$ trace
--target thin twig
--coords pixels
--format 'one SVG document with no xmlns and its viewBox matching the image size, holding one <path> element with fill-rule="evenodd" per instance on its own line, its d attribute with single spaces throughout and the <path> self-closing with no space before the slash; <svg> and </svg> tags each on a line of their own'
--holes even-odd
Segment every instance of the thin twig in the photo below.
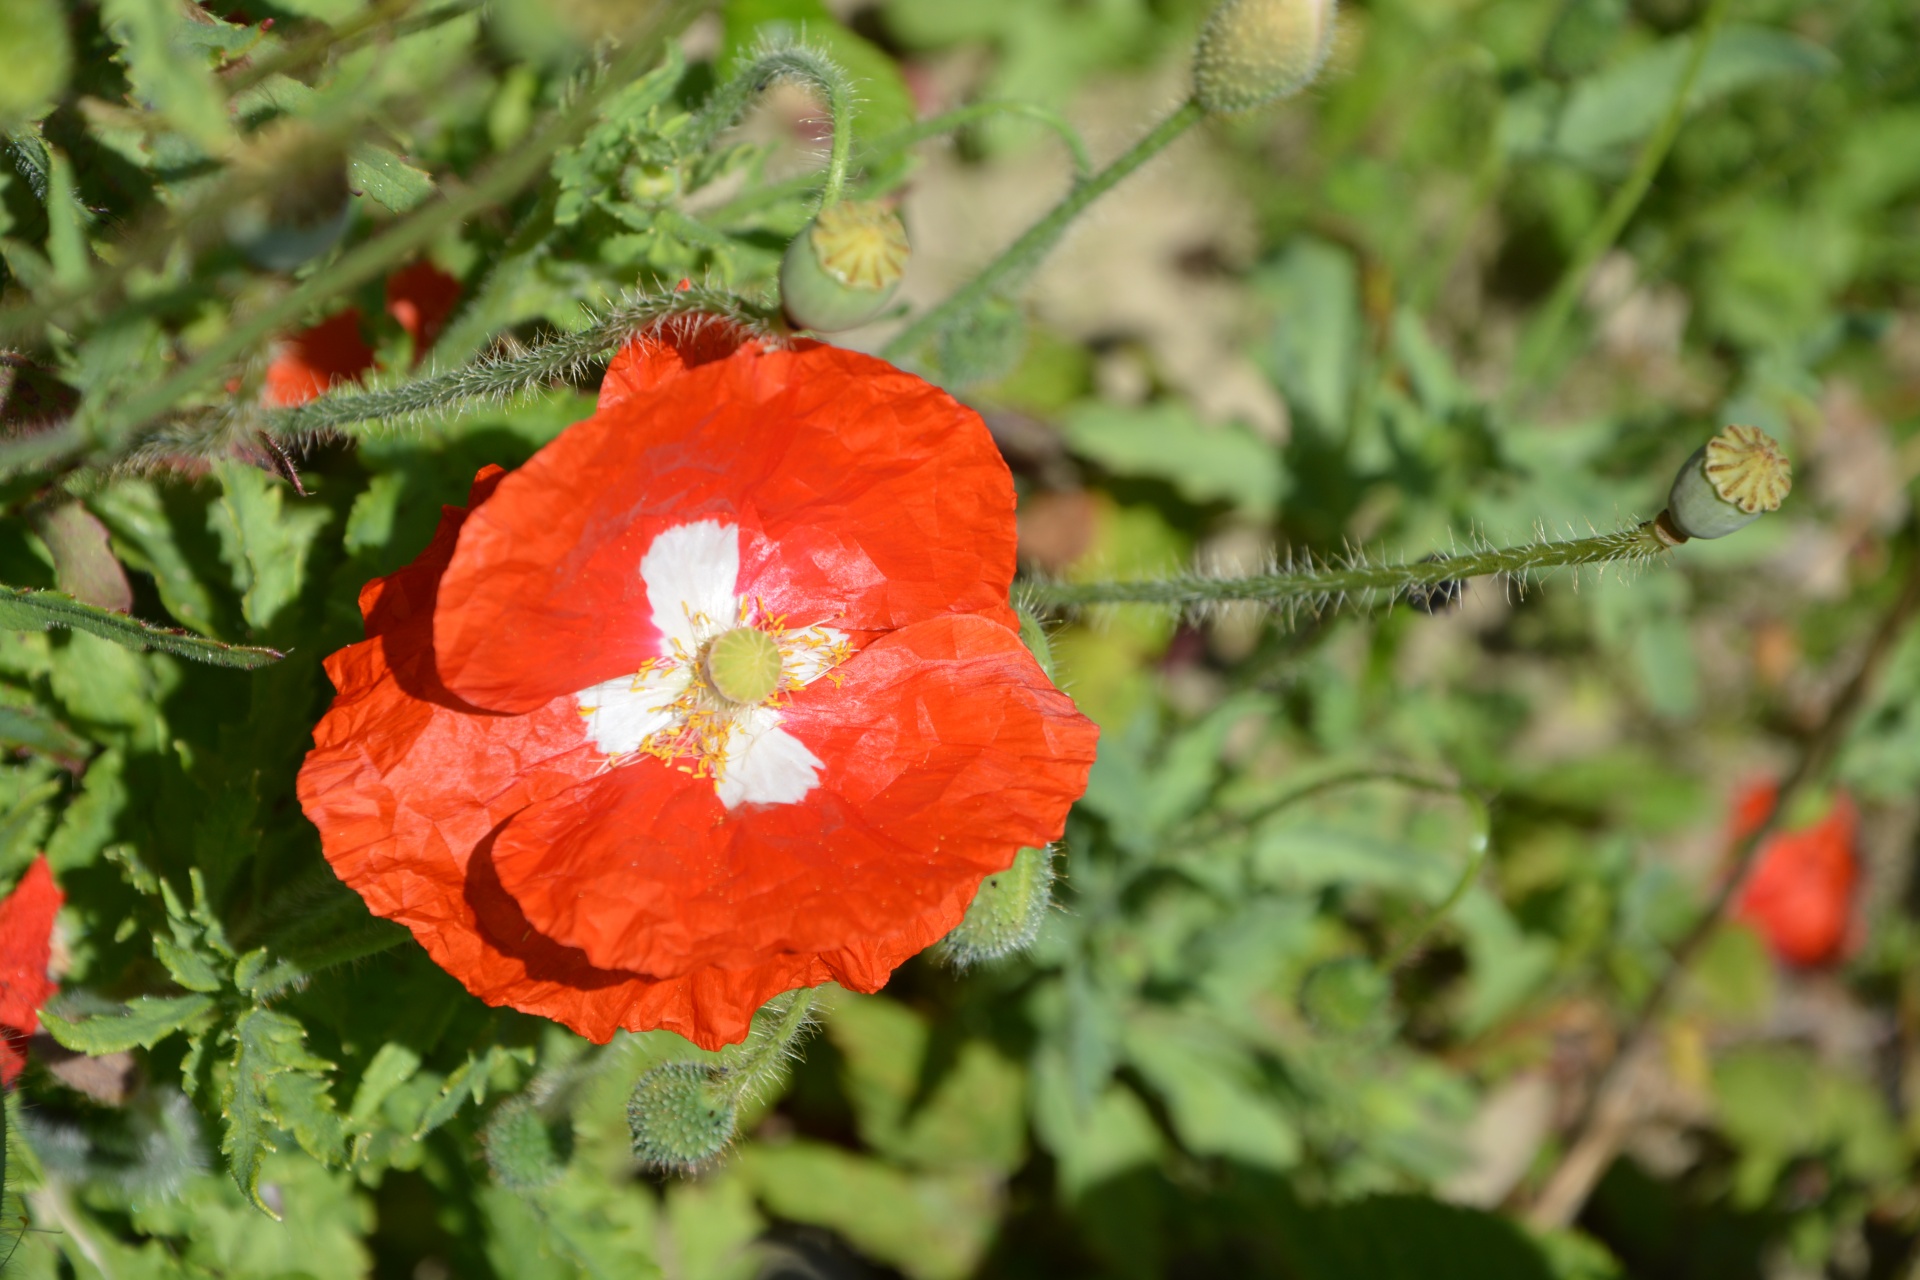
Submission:
<svg viewBox="0 0 1920 1280">
<path fill-rule="evenodd" d="M 1640 1074 L 1650 1067 L 1656 1027 L 1684 975 L 1712 937 L 1744 886 L 1760 851 L 1799 791 L 1824 774 L 1847 738 L 1902 635 L 1920 611 L 1920 550 L 1916 550 L 1898 598 L 1879 623 L 1854 673 L 1784 779 L 1763 822 L 1735 844 L 1731 868 L 1707 908 L 1672 951 L 1670 961 L 1632 1019 L 1615 1056 L 1605 1065 L 1574 1127 L 1565 1153 L 1545 1182 L 1527 1217 L 1541 1228 L 1563 1227 L 1573 1221 L 1635 1122 Z"/>
</svg>

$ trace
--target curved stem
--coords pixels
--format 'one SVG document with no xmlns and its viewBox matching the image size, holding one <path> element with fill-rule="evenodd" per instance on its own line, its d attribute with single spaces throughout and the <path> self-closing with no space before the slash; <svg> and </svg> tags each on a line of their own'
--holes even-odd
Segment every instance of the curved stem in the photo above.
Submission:
<svg viewBox="0 0 1920 1280">
<path fill-rule="evenodd" d="M 1154 127 L 1131 148 L 1092 177 L 1080 182 L 1049 212 L 968 283 L 911 323 L 882 349 L 882 356 L 897 361 L 908 357 L 947 328 L 953 322 L 1003 290 L 1014 285 L 1034 269 L 1079 214 L 1184 133 L 1206 114 L 1196 102 L 1189 100 Z"/>
<path fill-rule="evenodd" d="M 1019 589 L 1023 599 L 1037 605 L 1070 607 L 1107 603 L 1150 603 L 1189 607 L 1241 600 L 1320 608 L 1347 602 L 1366 604 L 1399 597 L 1412 588 L 1430 588 L 1470 578 L 1498 575 L 1522 577 L 1537 570 L 1622 561 L 1645 561 L 1667 550 L 1667 545 L 1651 522 L 1583 539 L 1537 543 L 1402 564 L 1319 566 L 1310 563 L 1301 568 L 1242 578 L 1212 578 L 1186 575 L 1154 580 L 1078 583 L 1025 583 Z"/>
<path fill-rule="evenodd" d="M 856 167 L 867 168 L 888 161 L 924 141 L 1001 114 L 1031 119 L 1057 134 L 1073 159 L 1076 182 L 1084 180 L 1093 168 L 1085 144 L 1074 127 L 1059 114 L 1034 104 L 1007 100 L 989 100 L 959 108 L 894 131 L 859 151 L 855 158 Z M 752 190 L 703 215 L 703 221 L 722 225 L 759 210 L 811 191 L 823 181 L 823 172 L 811 172 Z"/>
<path fill-rule="evenodd" d="M 755 96 L 777 81 L 788 78 L 806 84 L 821 96 L 828 109 L 833 134 L 822 194 L 822 208 L 837 202 L 842 195 L 852 156 L 853 84 L 843 69 L 830 58 L 804 44 L 763 48 L 712 95 L 683 142 L 689 153 L 705 150 L 742 115 Z"/>
<path fill-rule="evenodd" d="M 1673 91 L 1663 120 L 1638 154 L 1633 169 L 1579 244 L 1522 345 L 1507 398 L 1524 389 L 1540 372 L 1551 355 L 1596 265 L 1619 237 L 1645 197 L 1678 136 L 1687 114 L 1690 98 L 1710 48 L 1728 9 L 1728 0 L 1713 0 L 1697 31 L 1686 67 Z"/>
<path fill-rule="evenodd" d="M 1389 974 L 1399 970 L 1415 956 L 1419 949 L 1464 897 L 1478 877 L 1490 849 L 1492 827 L 1490 806 L 1481 796 L 1463 787 L 1455 789 L 1455 793 L 1465 800 L 1477 818 L 1477 829 L 1469 844 L 1469 855 L 1459 877 L 1446 897 L 1426 914 L 1421 921 L 1382 961 L 1381 969 Z"/>
<path fill-rule="evenodd" d="M 777 1081 L 794 1055 L 796 1042 L 813 1025 L 812 1012 L 818 988 L 802 988 L 774 997 L 756 1013 L 747 1040 L 719 1051 L 716 1074 L 737 1101 Z"/>
</svg>

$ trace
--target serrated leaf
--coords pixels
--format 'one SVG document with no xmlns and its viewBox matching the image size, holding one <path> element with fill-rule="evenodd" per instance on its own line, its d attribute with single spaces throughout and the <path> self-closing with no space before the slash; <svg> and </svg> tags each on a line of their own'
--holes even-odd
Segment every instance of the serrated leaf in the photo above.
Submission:
<svg viewBox="0 0 1920 1280">
<path fill-rule="evenodd" d="M 103 0 L 102 13 L 109 34 L 119 43 L 135 96 L 156 106 L 172 125 L 209 154 L 221 154 L 234 138 L 224 99 L 204 55 L 195 53 L 182 37 L 189 20 L 179 7 L 164 0 Z"/>
<path fill-rule="evenodd" d="M 485 1100 L 490 1079 L 495 1066 L 511 1058 L 514 1054 L 498 1045 L 489 1047 L 479 1058 L 471 1057 L 449 1075 L 441 1091 L 423 1115 L 413 1135 L 416 1141 L 448 1122 L 470 1101 L 477 1105 Z"/>
<path fill-rule="evenodd" d="M 43 1009 L 40 1022 L 56 1041 L 68 1049 L 94 1056 L 152 1046 L 196 1021 L 214 1007 L 214 1001 L 205 994 L 174 997 L 139 996 L 126 1004 L 120 1012 L 94 1014 L 71 1022 Z"/>
<path fill-rule="evenodd" d="M 221 969 L 195 947 L 196 938 L 178 922 L 173 922 L 174 938 L 155 937 L 153 941 L 154 954 L 177 984 L 191 991 L 210 993 L 221 991 L 227 984 Z"/>
<path fill-rule="evenodd" d="M 224 644 L 183 631 L 162 627 L 85 604 L 59 592 L 0 586 L 0 628 L 24 631 L 43 631 L 57 626 L 79 630 L 134 649 L 153 649 L 215 665 L 253 670 L 279 660 L 285 655 L 269 648 Z"/>
<path fill-rule="evenodd" d="M 374 144 L 361 142 L 349 150 L 349 185 L 393 213 L 402 213 L 415 207 L 432 195 L 435 189 L 431 176 L 425 171 L 409 163 L 395 152 Z"/>
<path fill-rule="evenodd" d="M 230 1172 L 243 1194 L 264 1213 L 278 1221 L 281 1216 L 264 1201 L 258 1188 L 261 1165 L 268 1155 L 278 1150 L 274 1142 L 276 1131 L 284 1126 L 275 1107 L 274 1078 L 288 1072 L 315 1072 L 329 1069 L 333 1065 L 312 1055 L 305 1047 L 303 1028 L 294 1019 L 276 1011 L 256 1008 L 242 1015 L 233 1028 L 235 1048 L 222 1101 L 222 1114 L 227 1123 L 221 1150 L 228 1157 Z M 305 1103 L 298 1090 L 284 1091 L 292 1103 Z"/>
<path fill-rule="evenodd" d="M 281 1127 L 291 1133 L 305 1152 L 328 1166 L 337 1163 L 344 1143 L 345 1133 L 341 1118 L 335 1110 L 326 1078 L 304 1071 L 291 1071 L 271 1077 L 268 1094 L 276 1118 Z"/>
<path fill-rule="evenodd" d="M 285 502 L 286 486 L 257 469 L 239 462 L 223 462 L 216 468 L 222 484 L 222 499 L 209 515 L 222 542 L 224 556 L 234 571 L 235 585 L 243 594 L 243 612 L 250 627 L 267 628 L 298 595 L 304 583 L 307 556 L 317 535 L 330 518 L 330 510 L 316 503 L 288 508 Z"/>
</svg>

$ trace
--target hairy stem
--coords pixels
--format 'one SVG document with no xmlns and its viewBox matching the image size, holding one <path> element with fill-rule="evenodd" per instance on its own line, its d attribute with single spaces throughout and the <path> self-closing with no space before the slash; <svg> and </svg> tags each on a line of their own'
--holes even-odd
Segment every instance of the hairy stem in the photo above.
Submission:
<svg viewBox="0 0 1920 1280">
<path fill-rule="evenodd" d="M 1689 100 L 1710 47 L 1727 13 L 1728 0 L 1713 0 L 1697 31 L 1687 65 L 1670 98 L 1664 119 L 1640 150 L 1631 173 L 1614 194 L 1599 219 L 1587 231 L 1526 338 L 1517 360 L 1510 395 L 1524 389 L 1548 361 L 1596 265 L 1619 237 L 1649 191 L 1656 176 L 1676 140 L 1688 112 Z"/>
<path fill-rule="evenodd" d="M 816 988 L 802 988 L 774 997 L 757 1012 L 747 1038 L 739 1044 L 720 1050 L 715 1077 L 724 1082 L 734 1097 L 740 1099 L 776 1081 L 785 1070 L 797 1042 L 813 1024 L 811 1016 L 817 993 Z"/>
<path fill-rule="evenodd" d="M 913 356 L 924 344 L 938 337 L 948 326 L 998 294 L 1013 287 L 1034 270 L 1081 212 L 1177 139 L 1206 114 L 1196 102 L 1189 100 L 1159 123 L 1126 152 L 1091 177 L 1077 183 L 1061 201 L 964 286 L 912 322 L 881 351 L 886 358 L 897 361 Z"/>
<path fill-rule="evenodd" d="M 821 202 L 823 207 L 839 201 L 851 162 L 853 86 L 845 71 L 829 57 L 803 44 L 763 48 L 712 95 L 689 131 L 685 146 L 695 152 L 709 148 L 719 135 L 736 122 L 759 93 L 783 78 L 803 83 L 819 94 L 827 107 L 832 128 L 832 139 Z"/>
<path fill-rule="evenodd" d="M 1539 570 L 1622 561 L 1645 561 L 1667 549 L 1651 521 L 1629 528 L 1577 540 L 1551 541 L 1398 564 L 1305 567 L 1240 578 L 1216 578 L 1188 575 L 1149 580 L 1081 583 L 1053 582 L 1023 583 L 1019 589 L 1023 599 L 1040 606 L 1071 607 L 1107 603 L 1148 603 L 1189 606 L 1238 601 L 1317 606 L 1345 600 L 1363 604 L 1397 597 L 1410 589 L 1493 575 L 1523 576 Z"/>
</svg>

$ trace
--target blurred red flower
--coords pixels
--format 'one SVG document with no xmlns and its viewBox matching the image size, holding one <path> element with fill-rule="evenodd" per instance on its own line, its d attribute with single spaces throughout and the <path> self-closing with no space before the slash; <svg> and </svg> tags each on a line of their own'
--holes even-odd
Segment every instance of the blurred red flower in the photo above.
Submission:
<svg viewBox="0 0 1920 1280">
<path fill-rule="evenodd" d="M 1838 960 L 1846 950 L 1851 930 L 1853 897 L 1858 875 L 1857 846 L 1858 812 L 1850 797 L 1841 792 L 1824 818 L 1809 826 L 1767 838 L 1736 904 L 1735 915 L 1755 927 L 1780 959 L 1799 966 L 1816 966 Z M 1760 827 L 1775 802 L 1775 787 L 1768 782 L 1749 787 L 1737 801 L 1732 834 L 1736 841 Z"/>
<path fill-rule="evenodd" d="M 302 771 L 298 790 L 335 870 L 380 914 L 406 923 L 438 962 L 484 999 L 555 1018 L 598 1041 L 618 1029 L 670 1028 L 709 1048 L 743 1038 L 754 1010 L 777 992 L 832 980 L 865 992 L 957 924 L 985 876 L 1008 867 L 1019 848 L 1055 840 L 1093 762 L 1096 729 L 1052 686 L 1020 642 L 1008 598 L 1015 558 L 1014 488 L 982 421 L 942 391 L 864 355 L 810 343 L 772 350 L 711 328 L 676 346 L 649 341 L 630 346 L 608 369 L 596 415 L 570 428 L 518 472 L 483 471 L 464 511 L 449 508 L 431 546 L 409 567 L 362 592 L 369 638 L 327 661 L 339 693 Z"/>
<path fill-rule="evenodd" d="M 64 900 L 43 854 L 31 863 L 11 892 L 0 903 L 0 1085 L 11 1085 L 26 1065 L 28 1039 L 38 1028 L 38 1011 L 57 986 L 48 974 L 54 918 Z"/>
<path fill-rule="evenodd" d="M 323 394 L 337 383 L 356 381 L 376 364 L 374 352 L 362 335 L 360 310 L 350 307 L 316 325 L 278 341 L 268 366 L 262 395 L 267 406 L 283 408 L 303 404 Z M 386 282 L 386 311 L 412 337 L 416 364 L 438 336 L 459 298 L 459 280 L 424 260 L 395 272 Z"/>
</svg>

